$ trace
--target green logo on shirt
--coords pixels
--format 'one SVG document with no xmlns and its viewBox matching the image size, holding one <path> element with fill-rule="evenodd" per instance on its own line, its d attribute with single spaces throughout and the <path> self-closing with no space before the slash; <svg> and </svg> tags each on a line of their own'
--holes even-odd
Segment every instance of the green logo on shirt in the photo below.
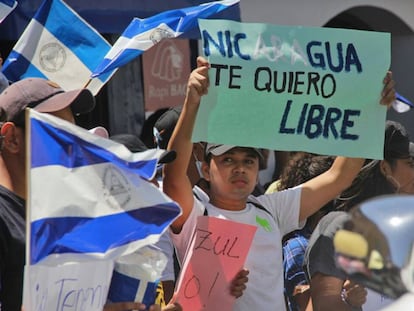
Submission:
<svg viewBox="0 0 414 311">
<path fill-rule="evenodd" d="M 256 216 L 256 223 L 264 229 L 265 231 L 270 232 L 272 231 L 271 227 L 267 219 L 260 218 L 259 216 Z"/>
</svg>

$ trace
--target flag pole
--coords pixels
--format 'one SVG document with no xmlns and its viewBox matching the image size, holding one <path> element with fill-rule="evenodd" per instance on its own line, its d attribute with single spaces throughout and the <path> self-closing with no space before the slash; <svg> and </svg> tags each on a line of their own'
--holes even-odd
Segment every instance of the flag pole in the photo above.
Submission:
<svg viewBox="0 0 414 311">
<path fill-rule="evenodd" d="M 26 189 L 25 188 L 27 201 L 26 206 L 26 262 L 26 266 L 30 266 L 31 253 L 30 252 L 31 246 L 30 248 L 31 238 L 31 210 L 32 206 L 31 185 L 31 155 L 32 149 L 31 151 L 32 146 L 31 139 L 31 128 L 30 109 L 26 107 L 25 112 L 25 121 L 26 127 L 25 131 L 26 137 L 26 174 L 27 178 Z"/>
<path fill-rule="evenodd" d="M 86 89 L 90 84 L 92 80 L 92 78 L 90 78 L 84 86 L 83 88 Z"/>
</svg>

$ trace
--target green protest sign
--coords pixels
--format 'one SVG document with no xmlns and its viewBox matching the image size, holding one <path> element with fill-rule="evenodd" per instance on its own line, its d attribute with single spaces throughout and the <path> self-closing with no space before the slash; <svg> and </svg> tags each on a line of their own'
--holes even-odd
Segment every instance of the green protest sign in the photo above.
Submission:
<svg viewBox="0 0 414 311">
<path fill-rule="evenodd" d="M 390 34 L 364 31 L 296 26 L 292 27 L 218 20 L 199 20 L 203 53 L 211 65 L 209 94 L 203 97 L 197 117 L 193 140 L 289 151 L 306 151 L 322 154 L 343 155 L 353 157 L 382 158 L 386 113 L 386 107 L 379 105 L 384 78 L 390 65 Z"/>
</svg>

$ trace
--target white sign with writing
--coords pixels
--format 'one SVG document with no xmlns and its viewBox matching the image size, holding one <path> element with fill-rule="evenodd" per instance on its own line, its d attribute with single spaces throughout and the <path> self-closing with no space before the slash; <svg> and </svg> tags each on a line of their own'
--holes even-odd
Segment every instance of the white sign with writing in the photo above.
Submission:
<svg viewBox="0 0 414 311">
<path fill-rule="evenodd" d="M 64 310 L 69 311 L 74 310 L 101 311 L 106 302 L 109 287 L 113 269 L 113 261 L 95 261 L 93 262 L 71 262 L 56 266 L 50 266 L 39 264 L 30 266 L 26 266 L 23 305 L 25 311 L 53 311 Z"/>
</svg>

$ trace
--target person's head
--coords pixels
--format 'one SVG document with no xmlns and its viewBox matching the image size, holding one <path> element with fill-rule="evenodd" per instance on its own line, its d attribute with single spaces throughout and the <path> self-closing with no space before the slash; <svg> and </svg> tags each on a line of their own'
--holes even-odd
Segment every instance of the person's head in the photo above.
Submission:
<svg viewBox="0 0 414 311">
<path fill-rule="evenodd" d="M 176 125 L 182 110 L 182 106 L 176 106 L 169 109 L 162 114 L 154 124 L 153 133 L 154 137 L 153 138 L 155 142 L 155 146 L 162 149 L 167 149 L 169 141 Z M 199 183 L 200 179 L 203 178 L 201 170 L 201 164 L 203 160 L 204 147 L 204 143 L 194 143 L 193 146 L 192 155 L 188 166 L 187 173 L 191 183 L 193 186 Z"/>
<path fill-rule="evenodd" d="M 168 109 L 169 108 L 160 108 L 152 113 L 146 118 L 142 127 L 141 132 L 139 136 L 140 140 L 149 148 L 155 148 L 157 147 L 156 142 L 154 138 L 154 126 L 155 122 L 159 119 L 161 115 L 165 113 Z"/>
<path fill-rule="evenodd" d="M 365 200 L 376 196 L 397 193 L 401 193 L 414 194 L 414 145 L 410 140 L 407 131 L 400 123 L 393 121 L 387 121 L 386 126 L 384 146 L 384 160 L 378 160 L 368 161 L 355 180 L 350 188 L 345 191 L 340 197 L 338 201 L 338 208 L 346 210 Z"/>
<path fill-rule="evenodd" d="M 134 153 L 138 152 L 142 152 L 148 150 L 148 148 L 139 137 L 133 134 L 125 133 L 121 134 L 118 134 L 112 135 L 108 138 L 123 145 L 130 151 Z"/>
<path fill-rule="evenodd" d="M 9 86 L 0 96 L 0 122 L 5 123 L 10 122 L 19 127 L 25 127 L 25 108 L 31 108 L 37 111 L 60 116 L 69 121 L 74 122 L 74 116 L 92 111 L 95 105 L 95 101 L 92 93 L 87 89 L 81 89 L 69 91 L 64 91 L 57 83 L 41 78 L 25 78 Z M 66 115 L 65 111 L 70 112 Z"/>
<path fill-rule="evenodd" d="M 278 190 L 282 190 L 294 187 L 303 183 L 321 174 L 329 169 L 335 158 L 334 156 L 329 156 L 319 155 L 312 153 L 302 152 L 298 152 L 293 155 L 287 162 L 280 176 Z"/>
<path fill-rule="evenodd" d="M 25 112 L 26 108 L 31 108 L 37 111 L 51 114 L 74 123 L 74 115 L 90 112 L 95 107 L 95 101 L 92 93 L 86 89 L 75 90 L 66 92 L 55 83 L 41 78 L 26 78 L 10 85 L 0 96 L 0 114 L 1 132 L 4 142 L 7 142 L 8 134 L 13 134 L 13 132 L 24 134 L 25 122 Z"/>
<path fill-rule="evenodd" d="M 17 183 L 21 184 L 25 182 L 25 112 L 26 108 L 31 108 L 39 112 L 49 113 L 66 120 L 70 122 L 74 122 L 74 114 L 80 114 L 89 112 L 95 107 L 95 102 L 93 94 L 88 89 L 81 89 L 66 92 L 55 83 L 41 78 L 27 78 L 14 83 L 4 90 L 0 95 L 0 135 L 1 139 L 0 154 L 8 169 L 8 173 L 23 180 Z"/>
<path fill-rule="evenodd" d="M 406 130 L 400 123 L 393 121 L 387 121 L 385 136 L 384 151 L 384 160 L 380 162 L 381 171 L 384 175 L 395 188 L 398 193 L 414 194 L 414 143 L 412 143 Z"/>
<path fill-rule="evenodd" d="M 210 197 L 213 201 L 215 196 L 219 196 L 226 199 L 243 200 L 252 193 L 258 181 L 259 163 L 264 160 L 259 149 L 255 148 L 234 146 L 218 144 L 207 143 L 205 147 L 204 160 L 202 168 L 204 178 L 209 182 L 210 188 Z"/>
<path fill-rule="evenodd" d="M 414 294 L 414 231 L 412 225 L 414 221 L 414 196 L 404 195 L 387 195 L 365 201 L 351 210 L 350 219 L 334 236 L 334 242 L 337 264 L 356 282 L 392 298 L 397 298 L 408 291 Z"/>
<path fill-rule="evenodd" d="M 292 156 L 292 158 L 288 161 L 281 174 L 279 181 L 278 190 L 280 191 L 297 186 L 323 173 L 329 169 L 336 158 L 332 156 L 319 155 L 305 152 L 298 152 Z M 321 217 L 322 217 L 332 210 L 334 205 L 332 201 L 328 203 L 317 212 L 308 218 L 305 227 L 311 233 Z"/>
<path fill-rule="evenodd" d="M 153 131 L 154 139 L 156 147 L 163 149 L 167 149 L 168 144 L 174 129 L 176 125 L 182 109 L 182 107 L 180 106 L 170 108 L 163 113 L 159 117 L 154 124 Z"/>
</svg>

